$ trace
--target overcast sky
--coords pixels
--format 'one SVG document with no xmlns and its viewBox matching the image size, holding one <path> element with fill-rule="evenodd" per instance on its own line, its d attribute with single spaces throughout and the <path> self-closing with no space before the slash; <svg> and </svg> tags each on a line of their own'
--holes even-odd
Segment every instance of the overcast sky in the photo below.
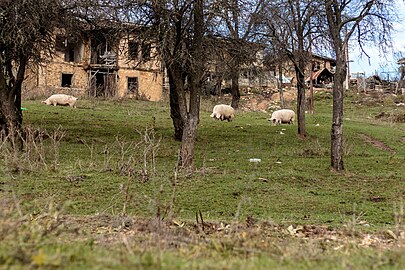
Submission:
<svg viewBox="0 0 405 270">
<path fill-rule="evenodd" d="M 365 56 L 360 57 L 358 50 L 353 48 L 349 49 L 349 56 L 351 61 L 350 64 L 350 73 L 352 74 L 358 72 L 365 72 L 366 76 L 370 76 L 375 74 L 377 72 L 381 77 L 387 78 L 387 73 L 382 72 L 390 72 L 390 79 L 399 75 L 395 74 L 398 70 L 399 65 L 395 63 L 399 57 L 394 55 L 395 52 L 405 52 L 405 4 L 403 0 L 396 0 L 397 3 L 400 22 L 396 23 L 394 27 L 396 31 L 393 35 L 393 50 L 384 55 L 379 52 L 378 48 L 366 48 L 367 53 L 370 57 L 370 64 L 369 59 Z M 405 57 L 405 54 L 402 56 Z"/>
</svg>

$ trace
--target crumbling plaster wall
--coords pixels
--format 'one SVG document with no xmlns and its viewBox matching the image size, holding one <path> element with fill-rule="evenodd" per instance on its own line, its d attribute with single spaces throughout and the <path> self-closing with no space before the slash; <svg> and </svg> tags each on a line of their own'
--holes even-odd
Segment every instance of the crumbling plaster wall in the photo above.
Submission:
<svg viewBox="0 0 405 270">
<path fill-rule="evenodd" d="M 63 93 L 78 96 L 84 96 L 87 94 L 88 74 L 84 67 L 85 64 L 88 58 L 88 47 L 85 43 L 82 50 L 82 57 L 80 62 L 66 62 L 64 59 L 64 53 L 56 51 L 51 61 L 37 66 L 33 66 L 26 71 L 26 80 L 24 81 L 23 92 L 26 96 L 34 97 L 37 96 L 46 96 L 57 93 Z M 71 87 L 62 87 L 62 74 L 72 74 L 72 83 Z"/>
<path fill-rule="evenodd" d="M 138 77 L 139 91 L 140 97 L 152 101 L 159 101 L 162 97 L 162 91 L 163 87 L 162 83 L 163 81 L 162 74 L 157 72 L 143 71 L 128 69 L 120 68 L 118 72 L 119 81 L 118 82 L 118 96 L 123 97 L 128 94 L 128 77 Z"/>
<path fill-rule="evenodd" d="M 151 60 L 146 62 L 139 61 L 140 59 L 131 60 L 128 56 L 128 38 L 120 39 L 119 48 L 119 52 L 121 52 L 118 56 L 118 68 L 119 66 L 118 75 L 119 79 L 118 84 L 118 95 L 121 97 L 128 95 L 128 77 L 137 77 L 138 79 L 139 94 L 141 98 L 145 98 L 152 101 L 157 101 L 162 98 L 163 88 L 163 75 L 161 69 L 161 63 L 158 61 L 156 48 L 152 45 L 151 52 Z"/>
<path fill-rule="evenodd" d="M 89 76 L 88 69 L 90 62 L 90 41 L 84 41 L 80 51 L 81 55 L 81 62 L 69 62 L 65 61 L 65 53 L 57 51 L 49 61 L 40 66 L 33 67 L 26 72 L 26 78 L 23 88 L 23 93 L 27 97 L 42 97 L 57 93 L 62 93 L 71 94 L 77 96 L 86 96 L 88 93 Z M 156 49 L 152 45 L 151 52 L 151 61 L 141 63 L 138 61 L 128 59 L 128 38 L 120 39 L 117 62 L 118 69 L 117 94 L 118 97 L 124 97 L 128 96 L 128 77 L 137 77 L 138 81 L 140 98 L 145 98 L 152 101 L 157 101 L 162 98 L 163 88 L 163 80 L 160 61 L 156 58 Z M 71 87 L 62 87 L 62 74 L 73 74 Z"/>
</svg>

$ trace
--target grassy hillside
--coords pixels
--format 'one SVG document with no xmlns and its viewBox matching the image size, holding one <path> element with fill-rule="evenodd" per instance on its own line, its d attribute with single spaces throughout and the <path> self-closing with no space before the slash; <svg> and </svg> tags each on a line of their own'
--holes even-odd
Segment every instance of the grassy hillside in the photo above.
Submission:
<svg viewBox="0 0 405 270">
<path fill-rule="evenodd" d="M 345 172 L 337 173 L 330 170 L 329 163 L 330 134 L 332 102 L 329 94 L 317 95 L 315 115 L 306 115 L 308 138 L 302 139 L 297 136 L 297 125 L 270 126 L 268 113 L 240 110 L 233 122 L 213 121 L 209 116 L 214 101 L 203 100 L 195 159 L 196 172 L 191 175 L 176 171 L 179 143 L 172 139 L 173 132 L 169 106 L 164 102 L 79 100 L 76 108 L 47 106 L 35 100 L 24 101 L 24 125 L 28 130 L 26 152 L 17 154 L 5 146 L 1 146 L 1 195 L 3 199 L 3 229 L 0 233 L 1 238 L 18 243 L 15 239 L 26 233 L 32 241 L 24 259 L 16 259 L 14 247 L 0 244 L 0 263 L 56 267 L 47 261 L 47 251 L 53 255 L 58 250 L 57 260 L 76 264 L 75 256 L 85 265 L 99 265 L 107 251 L 99 244 L 88 246 L 93 236 L 78 237 L 83 245 L 54 243 L 52 231 L 43 233 L 37 242 L 31 239 L 38 233 L 34 228 L 43 216 L 72 217 L 108 217 L 109 222 L 95 227 L 118 228 L 110 224 L 128 217 L 132 220 L 164 220 L 179 229 L 190 225 L 193 231 L 198 229 L 196 214 L 203 229 L 211 222 L 215 232 L 209 242 L 202 243 L 190 236 L 196 257 L 191 252 L 188 245 L 180 252 L 159 245 L 161 238 L 140 247 L 132 241 L 128 245 L 120 239 L 106 249 L 113 253 L 105 268 L 124 268 L 136 265 L 141 268 L 173 268 L 264 269 L 273 264 L 293 269 L 297 263 L 306 269 L 331 264 L 338 268 L 351 265 L 353 256 L 363 257 L 364 253 L 379 254 L 381 261 L 366 260 L 366 266 L 388 260 L 385 251 L 367 251 L 355 249 L 350 255 L 337 260 L 338 254 L 322 240 L 310 242 L 309 255 L 299 254 L 303 243 L 295 237 L 287 238 L 283 232 L 293 236 L 302 232 L 313 232 L 311 226 L 346 232 L 351 236 L 356 232 L 377 234 L 388 230 L 397 234 L 382 238 L 400 237 L 400 228 L 394 217 L 394 209 L 399 209 L 405 194 L 405 124 L 398 122 L 405 113 L 405 107 L 396 105 L 391 97 L 372 103 L 367 97 L 355 96 L 346 98 L 344 118 L 345 154 Z M 15 220 L 15 216 L 30 217 L 27 227 L 13 236 L 6 225 Z M 234 224 L 252 225 L 258 231 L 244 230 L 229 231 L 227 224 L 233 228 Z M 161 237 L 161 228 L 152 226 L 151 237 Z M 239 243 L 247 236 L 258 245 L 244 244 Z M 401 255 L 392 259 L 394 266 L 404 260 Z M 116 260 L 123 255 L 127 256 L 121 267 Z M 229 232 L 228 241 L 216 233 Z M 249 158 L 260 158 L 260 163 L 249 162 Z M 80 254 L 90 254 L 90 258 L 82 258 Z M 322 262 L 315 262 L 322 252 Z M 90 226 L 87 233 L 94 232 L 95 228 Z M 257 244 L 264 239 L 267 245 Z M 275 241 L 273 247 L 266 241 Z M 345 248 L 351 238 L 343 244 Z"/>
</svg>

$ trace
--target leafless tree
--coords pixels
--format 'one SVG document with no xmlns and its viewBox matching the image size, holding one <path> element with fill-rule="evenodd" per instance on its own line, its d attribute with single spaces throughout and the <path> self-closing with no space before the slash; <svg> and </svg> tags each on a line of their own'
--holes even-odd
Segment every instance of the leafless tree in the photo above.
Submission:
<svg viewBox="0 0 405 270">
<path fill-rule="evenodd" d="M 19 139 L 22 129 L 21 94 L 22 84 L 25 78 L 25 72 L 29 64 L 42 62 L 44 58 L 51 54 L 51 48 L 53 44 L 53 31 L 61 22 L 64 13 L 64 8 L 60 0 L 2 0 L 0 6 L 0 129 L 3 135 L 7 135 L 14 142 L 23 142 Z"/>
<path fill-rule="evenodd" d="M 255 42 L 259 41 L 255 26 L 259 23 L 261 19 L 260 15 L 262 12 L 264 0 L 214 0 L 210 7 L 209 26 L 211 32 L 214 36 L 218 36 L 223 38 L 227 41 L 225 49 L 230 58 L 227 63 L 231 81 L 231 85 L 232 101 L 231 106 L 237 110 L 240 98 L 239 79 L 242 64 L 248 65 L 255 61 L 258 46 L 252 46 L 251 42 Z"/>
<path fill-rule="evenodd" d="M 276 67 L 278 71 L 277 85 L 280 97 L 280 104 L 281 108 L 285 108 L 283 81 L 284 76 L 283 76 L 285 69 L 285 65 L 289 60 L 285 52 L 285 50 L 281 44 L 285 44 L 285 42 L 288 42 L 288 35 L 286 29 L 282 28 L 278 28 L 276 35 L 272 28 L 269 34 L 268 32 L 269 36 L 269 40 L 267 41 L 268 45 L 265 57 L 264 64 L 269 67 Z M 269 19 L 273 23 L 275 22 L 268 18 L 267 17 L 265 25 L 269 25 Z M 270 30 L 268 29 L 263 32 Z"/>
<path fill-rule="evenodd" d="M 181 140 L 180 155 L 181 166 L 185 169 L 191 169 L 193 166 L 195 142 L 196 140 L 200 109 L 200 98 L 205 65 L 205 60 L 203 47 L 205 31 L 204 14 L 204 4 L 203 0 L 198 0 L 194 1 L 188 0 L 181 1 L 175 0 L 149 0 L 145 1 L 127 1 L 130 12 L 127 17 L 132 22 L 138 24 L 143 25 L 145 30 L 143 34 L 153 38 L 156 44 L 158 55 L 164 64 L 169 80 L 169 88 L 171 115 L 175 131 L 175 140 Z"/>
<path fill-rule="evenodd" d="M 363 49 L 365 44 L 369 42 L 377 44 L 383 49 L 389 45 L 392 28 L 392 24 L 395 17 L 394 9 L 395 5 L 395 1 L 373 0 L 360 0 L 356 1 L 346 0 L 323 0 L 325 14 L 326 14 L 329 36 L 332 48 L 336 58 L 336 67 L 333 91 L 333 110 L 331 134 L 331 167 L 337 171 L 344 170 L 343 157 L 343 106 L 344 94 L 343 85 L 347 75 L 347 48 L 350 38 L 355 39 L 361 49 L 365 53 Z"/>
<path fill-rule="evenodd" d="M 166 67 L 170 83 L 170 91 L 171 113 L 176 132 L 176 138 L 182 141 L 180 154 L 183 167 L 191 167 L 193 163 L 194 147 L 199 119 L 201 82 L 204 68 L 203 41 L 205 31 L 203 1 L 153 0 L 146 1 L 130 0 L 113 0 L 99 1 L 77 0 L 70 1 L 58 0 L 6 0 L 1 2 L 0 19 L 1 34 L 0 45 L 0 123 L 2 132 L 20 134 L 22 127 L 21 98 L 21 87 L 26 69 L 29 64 L 38 64 L 52 56 L 55 42 L 55 29 L 65 29 L 76 24 L 88 29 L 97 29 L 97 26 L 114 24 L 114 28 L 118 30 L 120 22 L 123 30 L 130 22 L 131 26 L 137 25 L 145 27 L 143 33 L 156 41 L 158 50 Z M 68 29 L 69 33 L 75 33 L 74 29 Z"/>
<path fill-rule="evenodd" d="M 315 1 L 299 0 L 278 0 L 269 2 L 266 7 L 267 17 L 266 24 L 268 28 L 268 34 L 271 40 L 272 45 L 274 49 L 279 55 L 279 59 L 283 60 L 282 56 L 286 57 L 293 63 L 295 71 L 297 83 L 297 106 L 298 134 L 303 137 L 307 136 L 305 121 L 305 92 L 306 88 L 305 79 L 306 70 L 309 64 L 308 60 L 310 59 L 308 53 L 311 39 L 311 35 L 315 28 L 310 26 L 310 18 L 317 15 L 319 5 Z"/>
</svg>

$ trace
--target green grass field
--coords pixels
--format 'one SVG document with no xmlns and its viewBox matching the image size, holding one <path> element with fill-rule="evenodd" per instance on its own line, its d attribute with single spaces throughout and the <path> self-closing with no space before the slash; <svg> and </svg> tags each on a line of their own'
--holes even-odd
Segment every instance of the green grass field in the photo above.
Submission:
<svg viewBox="0 0 405 270">
<path fill-rule="evenodd" d="M 363 269 L 377 268 L 401 269 L 405 267 L 404 238 L 401 209 L 405 192 L 405 123 L 394 120 L 405 116 L 405 107 L 395 105 L 392 98 L 369 104 L 362 103 L 363 96 L 346 97 L 344 117 L 345 155 L 345 173 L 330 171 L 330 136 L 332 101 L 329 95 L 318 95 L 315 115 L 306 114 L 308 137 L 304 139 L 297 137 L 297 125 L 271 126 L 266 113 L 239 111 L 233 122 L 214 121 L 209 117 L 214 101 L 203 99 L 195 158 L 196 171 L 191 175 L 176 170 L 179 143 L 174 141 L 170 109 L 166 102 L 79 100 L 76 108 L 47 106 L 36 100 L 23 101 L 24 125 L 28 131 L 26 150 L 22 153 L 17 153 L 1 144 L 0 219 L 0 264 L 6 269 L 46 268 L 81 269 Z M 249 158 L 260 158 L 260 163 L 250 163 Z M 375 119 L 383 112 L 390 117 Z"/>
</svg>

